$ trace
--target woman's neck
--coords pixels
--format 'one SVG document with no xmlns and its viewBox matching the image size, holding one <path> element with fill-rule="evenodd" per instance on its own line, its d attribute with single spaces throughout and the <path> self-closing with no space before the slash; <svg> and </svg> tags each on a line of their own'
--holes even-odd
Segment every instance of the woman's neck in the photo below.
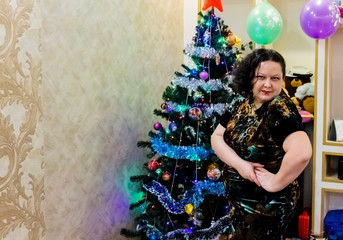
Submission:
<svg viewBox="0 0 343 240">
<path fill-rule="evenodd" d="M 253 103 L 253 105 L 255 109 L 259 109 L 262 105 L 262 103 L 260 102 L 258 102 L 254 100 Z"/>
</svg>

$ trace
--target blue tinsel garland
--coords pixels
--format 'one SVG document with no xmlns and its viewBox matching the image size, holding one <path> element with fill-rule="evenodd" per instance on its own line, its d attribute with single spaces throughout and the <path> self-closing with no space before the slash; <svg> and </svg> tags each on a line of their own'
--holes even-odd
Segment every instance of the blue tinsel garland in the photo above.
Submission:
<svg viewBox="0 0 343 240">
<path fill-rule="evenodd" d="M 195 161 L 206 160 L 208 159 L 213 152 L 213 150 L 212 149 L 208 150 L 202 147 L 196 146 L 195 147 L 191 146 L 176 146 L 163 142 L 162 138 L 160 137 L 152 137 L 151 136 L 150 141 L 152 143 L 152 147 L 159 155 L 164 156 L 171 158 L 178 159 L 186 159 Z"/>
<path fill-rule="evenodd" d="M 197 207 L 202 203 L 204 199 L 203 197 L 204 193 L 211 194 L 219 196 L 225 196 L 225 188 L 222 182 L 206 181 L 199 181 L 195 182 L 193 187 L 191 191 L 186 191 L 183 196 L 183 199 L 177 202 L 171 197 L 167 188 L 158 182 L 153 180 L 153 181 L 147 183 L 143 185 L 146 190 L 158 197 L 158 199 L 164 207 L 164 208 L 174 214 L 181 214 L 185 212 L 185 206 L 190 203 L 195 207 Z"/>
</svg>

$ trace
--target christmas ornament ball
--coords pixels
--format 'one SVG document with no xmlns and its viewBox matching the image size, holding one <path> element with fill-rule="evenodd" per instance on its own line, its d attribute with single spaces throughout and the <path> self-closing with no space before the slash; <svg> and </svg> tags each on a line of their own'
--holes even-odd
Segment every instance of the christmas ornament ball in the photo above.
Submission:
<svg viewBox="0 0 343 240">
<path fill-rule="evenodd" d="M 215 163 L 213 163 L 208 166 L 207 176 L 208 178 L 213 180 L 217 180 L 219 179 L 221 175 L 221 171 L 219 169 L 218 165 Z"/>
<path fill-rule="evenodd" d="M 191 214 L 193 213 L 194 207 L 193 205 L 189 203 L 189 205 L 188 203 L 185 207 L 185 212 L 190 215 Z"/>
<path fill-rule="evenodd" d="M 159 166 L 159 164 L 157 160 L 155 159 L 151 159 L 148 163 L 148 168 L 153 171 L 157 170 Z"/>
<path fill-rule="evenodd" d="M 226 42 L 227 44 L 232 46 L 235 45 L 236 41 L 236 37 L 231 33 L 232 34 L 229 34 L 226 40 Z"/>
<path fill-rule="evenodd" d="M 202 71 L 200 74 L 200 78 L 204 80 L 206 80 L 208 77 L 208 73 L 206 71 Z"/>
<path fill-rule="evenodd" d="M 158 238 L 159 237 L 154 234 L 153 234 L 149 236 L 149 240 L 157 240 Z"/>
<path fill-rule="evenodd" d="M 199 120 L 202 116 L 202 112 L 200 108 L 196 107 L 194 107 L 190 109 L 189 113 L 189 117 L 195 120 Z"/>
<path fill-rule="evenodd" d="M 153 127 L 154 127 L 155 130 L 160 130 L 162 128 L 162 124 L 158 122 L 156 122 Z"/>
<path fill-rule="evenodd" d="M 166 110 L 168 106 L 167 103 L 166 104 L 165 102 L 161 104 L 161 108 L 162 110 Z"/>
<path fill-rule="evenodd" d="M 177 123 L 173 122 L 171 124 L 170 122 L 168 129 L 169 127 L 169 130 L 173 132 L 177 130 Z"/>
<path fill-rule="evenodd" d="M 190 72 L 191 76 L 196 77 L 197 77 L 198 73 L 197 69 L 192 69 Z"/>
<path fill-rule="evenodd" d="M 213 168 L 215 169 L 209 170 L 207 171 L 207 175 L 209 179 L 216 180 L 218 180 L 219 179 L 221 175 L 221 171 L 217 168 Z"/>
<path fill-rule="evenodd" d="M 161 175 L 162 171 L 159 167 L 155 172 L 156 174 Z"/>
<path fill-rule="evenodd" d="M 170 173 L 167 172 L 162 175 L 162 179 L 165 181 L 169 181 L 170 179 Z"/>
</svg>

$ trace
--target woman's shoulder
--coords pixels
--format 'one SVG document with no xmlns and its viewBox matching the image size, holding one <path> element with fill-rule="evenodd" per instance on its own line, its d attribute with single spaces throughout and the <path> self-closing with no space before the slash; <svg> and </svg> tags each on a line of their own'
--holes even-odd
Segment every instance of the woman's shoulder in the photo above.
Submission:
<svg viewBox="0 0 343 240">
<path fill-rule="evenodd" d="M 298 116 L 299 114 L 298 110 L 296 106 L 292 100 L 282 91 L 281 94 L 280 94 L 271 101 L 268 107 L 268 111 L 271 113 L 277 114 L 278 113 L 285 117 L 294 116 Z"/>
</svg>

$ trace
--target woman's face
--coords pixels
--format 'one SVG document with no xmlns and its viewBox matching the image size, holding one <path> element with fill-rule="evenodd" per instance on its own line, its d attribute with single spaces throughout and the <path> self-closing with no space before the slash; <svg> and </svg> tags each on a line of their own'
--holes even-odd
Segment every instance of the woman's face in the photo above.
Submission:
<svg viewBox="0 0 343 240">
<path fill-rule="evenodd" d="M 253 86 L 252 90 L 254 98 L 255 107 L 259 108 L 263 103 L 273 99 L 275 97 L 280 94 L 283 86 L 283 80 L 284 76 L 283 75 L 281 66 L 279 63 L 271 61 L 263 61 L 256 70 L 255 75 L 252 81 Z"/>
</svg>

